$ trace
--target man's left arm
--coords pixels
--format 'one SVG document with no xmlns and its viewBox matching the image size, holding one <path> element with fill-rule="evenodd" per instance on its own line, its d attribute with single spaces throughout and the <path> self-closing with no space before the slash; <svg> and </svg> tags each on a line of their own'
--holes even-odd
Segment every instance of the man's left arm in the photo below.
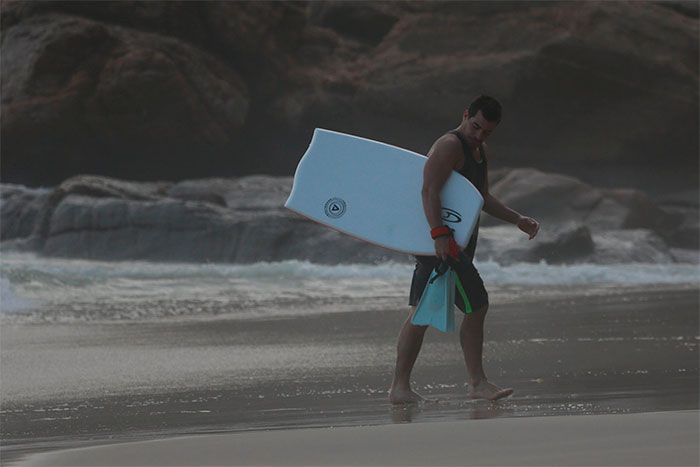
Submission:
<svg viewBox="0 0 700 467">
<path fill-rule="evenodd" d="M 490 194 L 488 184 L 488 168 L 487 170 L 482 195 L 484 199 L 483 211 L 492 216 L 515 225 L 522 231 L 529 235 L 529 239 L 533 239 L 537 234 L 539 230 L 539 223 L 534 219 L 522 215 L 504 204 L 499 200 Z"/>
</svg>

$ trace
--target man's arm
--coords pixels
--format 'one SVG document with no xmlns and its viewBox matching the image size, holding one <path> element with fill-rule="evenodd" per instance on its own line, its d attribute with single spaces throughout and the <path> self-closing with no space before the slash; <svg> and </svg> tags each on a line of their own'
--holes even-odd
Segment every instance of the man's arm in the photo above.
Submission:
<svg viewBox="0 0 700 467">
<path fill-rule="evenodd" d="M 529 239 L 533 239 L 537 235 L 539 228 L 539 223 L 535 220 L 531 218 L 523 216 L 521 214 L 505 205 L 491 194 L 488 189 L 488 174 L 487 172 L 482 195 L 484 199 L 483 211 L 492 216 L 502 220 L 516 225 L 521 230 L 529 235 Z"/>
<path fill-rule="evenodd" d="M 423 175 L 422 198 L 425 215 L 432 230 L 443 225 L 442 214 L 442 206 L 440 198 L 440 193 L 452 171 L 458 167 L 462 160 L 463 154 L 459 140 L 455 137 L 443 136 L 437 140 L 429 152 Z M 440 237 L 435 240 L 435 255 L 445 260 L 449 255 L 449 237 Z"/>
</svg>

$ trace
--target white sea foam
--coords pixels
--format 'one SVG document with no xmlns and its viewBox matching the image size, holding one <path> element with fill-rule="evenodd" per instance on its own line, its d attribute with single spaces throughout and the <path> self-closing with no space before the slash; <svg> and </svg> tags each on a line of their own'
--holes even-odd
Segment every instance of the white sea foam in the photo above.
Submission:
<svg viewBox="0 0 700 467">
<path fill-rule="evenodd" d="M 145 280 L 198 278 L 263 279 L 283 280 L 288 279 L 380 279 L 384 280 L 401 279 L 411 275 L 414 266 L 410 263 L 356 264 L 325 265 L 295 260 L 276 262 L 262 262 L 251 264 L 231 264 L 157 263 L 141 261 L 108 262 L 71 259 L 41 258 L 31 254 L 3 255 L 2 262 L 3 277 L 14 276 L 13 280 L 37 280 L 51 282 L 57 285 L 76 285 L 93 282 L 102 278 L 141 279 Z M 509 265 L 501 265 L 492 261 L 476 262 L 478 269 L 485 280 L 498 284 L 558 285 L 601 284 L 700 283 L 700 266 L 696 264 L 659 264 L 637 263 L 604 265 L 592 264 L 550 265 L 543 261 L 539 263 L 517 263 Z"/>
<path fill-rule="evenodd" d="M 20 296 L 15 292 L 14 288 L 9 280 L 3 277 L 0 277 L 0 312 L 11 312 L 34 308 L 38 305 L 35 301 Z"/>
<path fill-rule="evenodd" d="M 700 266 L 692 264 L 651 264 L 637 263 L 613 265 L 582 264 L 564 265 L 549 265 L 543 262 L 537 264 L 529 263 L 519 263 L 506 266 L 490 261 L 476 264 L 485 281 L 495 284 L 512 285 L 611 285 L 618 284 L 623 285 L 700 283 Z"/>
<path fill-rule="evenodd" d="M 31 254 L 3 254 L 0 264 L 1 311 L 16 315 L 33 316 L 37 319 L 84 320 L 140 319 L 229 314 L 257 316 L 273 316 L 292 313 L 318 313 L 378 309 L 405 304 L 414 266 L 410 263 L 323 265 L 300 261 L 246 264 L 202 264 L 92 261 L 71 259 L 41 258 Z M 699 265 L 680 264 L 568 265 L 549 265 L 545 263 L 522 263 L 505 266 L 488 260 L 476 264 L 489 289 L 496 292 L 513 285 L 511 292 L 519 294 L 549 286 L 628 286 L 652 284 L 690 284 L 696 286 L 700 283 Z"/>
<path fill-rule="evenodd" d="M 279 262 L 262 262 L 250 264 L 192 263 L 158 263 L 142 261 L 130 261 L 110 262 L 73 259 L 39 258 L 32 254 L 10 254 L 2 257 L 3 270 L 20 268 L 43 274 L 74 279 L 81 277 L 86 279 L 105 278 L 154 279 L 163 278 L 189 278 L 206 277 L 239 278 L 354 278 L 381 279 L 405 276 L 406 272 L 412 271 L 413 266 L 407 263 L 389 263 L 376 265 L 360 264 L 325 265 L 315 264 L 305 261 L 292 260 Z"/>
</svg>

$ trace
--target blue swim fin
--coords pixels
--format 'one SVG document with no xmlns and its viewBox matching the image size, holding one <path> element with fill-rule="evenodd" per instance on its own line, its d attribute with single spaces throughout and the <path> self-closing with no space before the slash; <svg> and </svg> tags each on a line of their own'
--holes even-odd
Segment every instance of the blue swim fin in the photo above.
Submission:
<svg viewBox="0 0 700 467">
<path fill-rule="evenodd" d="M 444 263 L 440 263 L 431 274 L 430 278 L 422 295 L 411 321 L 415 325 L 430 325 L 443 332 L 454 332 L 454 326 L 455 280 L 455 272 Z"/>
</svg>

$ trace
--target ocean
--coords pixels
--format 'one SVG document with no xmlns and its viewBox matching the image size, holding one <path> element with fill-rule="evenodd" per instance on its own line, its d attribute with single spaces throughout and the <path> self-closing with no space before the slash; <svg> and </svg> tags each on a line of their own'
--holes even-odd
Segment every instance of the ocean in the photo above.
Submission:
<svg viewBox="0 0 700 467">
<path fill-rule="evenodd" d="M 253 264 L 220 264 L 162 263 L 139 261 L 113 262 L 39 257 L 33 254 L 3 252 L 0 264 L 0 323 L 171 321 L 222 319 L 259 319 L 344 312 L 382 310 L 406 306 L 413 267 L 411 263 L 321 265 L 303 261 L 262 262 Z M 544 262 L 501 265 L 492 261 L 476 263 L 494 303 L 525 301 L 545 295 L 554 297 L 575 294 L 616 292 L 619 288 L 673 284 L 695 286 L 700 282 L 700 267 L 696 264 L 638 264 L 602 265 L 592 264 L 550 265 Z"/>
</svg>

